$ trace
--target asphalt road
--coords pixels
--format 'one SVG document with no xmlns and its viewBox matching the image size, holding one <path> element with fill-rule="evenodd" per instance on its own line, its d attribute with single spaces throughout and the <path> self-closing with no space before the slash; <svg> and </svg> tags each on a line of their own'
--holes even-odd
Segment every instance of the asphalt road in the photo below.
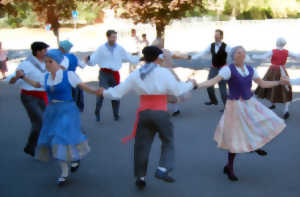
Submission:
<svg viewBox="0 0 300 197">
<path fill-rule="evenodd" d="M 176 162 L 175 169 L 172 175 L 178 180 L 172 184 L 165 183 L 154 178 L 154 173 L 159 160 L 160 148 L 160 143 L 157 137 L 152 147 L 147 179 L 147 188 L 143 191 L 137 191 L 134 184 L 133 169 L 133 142 L 123 145 L 119 139 L 130 134 L 134 122 L 138 99 L 135 93 L 128 94 L 121 101 L 121 118 L 119 122 L 114 122 L 110 102 L 105 100 L 101 116 L 102 122 L 97 124 L 93 115 L 95 100 L 94 95 L 87 95 L 85 100 L 86 108 L 81 118 L 82 128 L 88 135 L 91 151 L 83 161 L 79 171 L 71 175 L 71 184 L 59 189 L 54 182 L 59 173 L 57 162 L 43 163 L 39 162 L 24 154 L 23 149 L 30 127 L 29 120 L 21 103 L 17 89 L 0 82 L 0 123 L 1 127 L 0 148 L 0 197 L 62 197 L 66 196 L 79 197 L 142 197 L 227 197 L 264 197 L 268 196 L 277 197 L 300 197 L 300 131 L 299 127 L 300 103 L 295 101 L 291 106 L 291 116 L 283 133 L 265 147 L 270 154 L 266 157 L 261 157 L 253 153 L 241 154 L 236 158 L 236 174 L 240 180 L 234 183 L 229 181 L 222 171 L 226 161 L 226 152 L 217 148 L 213 138 L 216 125 L 221 116 L 220 110 L 222 106 L 207 107 L 202 103 L 207 100 L 206 90 L 198 90 L 193 93 L 193 97 L 181 105 L 182 111 L 181 115 L 172 119 L 175 128 L 176 146 Z M 275 110 L 281 116 L 282 105 Z M 294 97 L 300 97 L 298 93 Z"/>
</svg>

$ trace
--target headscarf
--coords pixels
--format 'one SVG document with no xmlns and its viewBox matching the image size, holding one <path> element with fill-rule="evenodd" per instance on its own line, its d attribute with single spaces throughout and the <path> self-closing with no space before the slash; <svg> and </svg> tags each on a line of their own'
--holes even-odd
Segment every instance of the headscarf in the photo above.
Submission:
<svg viewBox="0 0 300 197">
<path fill-rule="evenodd" d="M 64 57 L 63 53 L 58 49 L 50 49 L 52 50 L 48 50 L 46 54 L 46 56 L 52 59 L 58 63 L 59 64 L 63 61 Z"/>
<path fill-rule="evenodd" d="M 69 53 L 71 49 L 73 46 L 73 44 L 68 40 L 64 40 L 60 42 L 59 45 L 60 48 L 65 49 L 63 50 L 67 53 Z"/>
</svg>

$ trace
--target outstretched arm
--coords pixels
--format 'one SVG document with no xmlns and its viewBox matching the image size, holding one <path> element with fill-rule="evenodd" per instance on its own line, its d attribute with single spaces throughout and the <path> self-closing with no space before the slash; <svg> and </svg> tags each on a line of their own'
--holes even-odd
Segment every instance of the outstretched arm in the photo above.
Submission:
<svg viewBox="0 0 300 197">
<path fill-rule="evenodd" d="M 288 84 L 288 80 L 283 79 L 285 80 L 275 81 L 266 81 L 260 78 L 255 78 L 254 80 L 258 85 L 259 86 L 262 88 L 270 88 L 280 85 L 286 85 Z"/>
<path fill-rule="evenodd" d="M 223 77 L 219 75 L 217 75 L 217 76 L 211 79 L 204 82 L 198 84 L 197 87 L 198 88 L 205 88 L 210 87 L 216 84 L 222 80 L 223 80 Z"/>
</svg>

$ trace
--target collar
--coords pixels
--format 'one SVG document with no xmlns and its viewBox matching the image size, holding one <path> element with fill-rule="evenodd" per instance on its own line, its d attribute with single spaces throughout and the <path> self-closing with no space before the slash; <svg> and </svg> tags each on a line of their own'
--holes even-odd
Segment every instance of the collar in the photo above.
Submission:
<svg viewBox="0 0 300 197">
<path fill-rule="evenodd" d="M 144 64 L 139 70 L 140 74 L 140 78 L 143 80 L 145 79 L 147 75 L 151 73 L 157 66 L 157 64 L 151 63 L 146 63 L 148 64 Z"/>
</svg>

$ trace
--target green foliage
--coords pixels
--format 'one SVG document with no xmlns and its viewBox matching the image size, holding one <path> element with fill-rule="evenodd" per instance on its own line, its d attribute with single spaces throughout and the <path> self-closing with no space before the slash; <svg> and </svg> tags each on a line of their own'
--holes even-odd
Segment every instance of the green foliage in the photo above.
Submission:
<svg viewBox="0 0 300 197">
<path fill-rule="evenodd" d="M 94 23 L 97 18 L 99 17 L 99 14 L 102 10 L 103 8 L 104 7 L 96 3 L 90 2 L 80 2 L 78 3 L 77 4 L 77 10 L 79 13 L 79 20 L 83 20 L 87 21 L 88 24 L 90 24 Z"/>
</svg>

